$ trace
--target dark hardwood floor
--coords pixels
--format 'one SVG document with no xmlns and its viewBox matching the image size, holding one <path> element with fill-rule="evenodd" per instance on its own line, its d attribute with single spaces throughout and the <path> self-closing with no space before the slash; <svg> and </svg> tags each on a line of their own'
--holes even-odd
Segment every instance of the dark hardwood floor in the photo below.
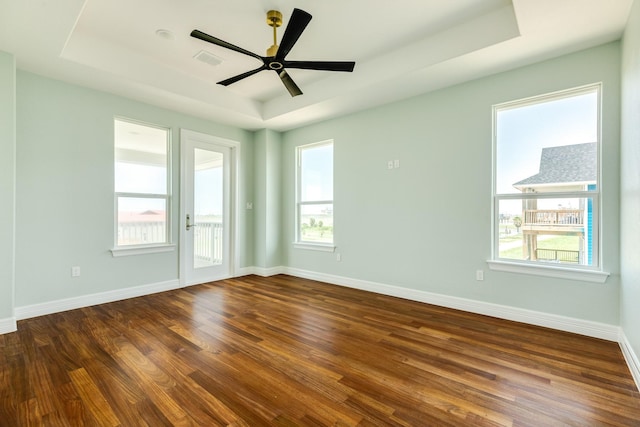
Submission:
<svg viewBox="0 0 640 427">
<path fill-rule="evenodd" d="M 20 321 L 17 332 L 0 336 L 0 425 L 8 426 L 288 426 L 640 426 L 640 397 L 617 343 L 600 340 L 282 275 L 269 278 L 250 276 Z"/>
</svg>

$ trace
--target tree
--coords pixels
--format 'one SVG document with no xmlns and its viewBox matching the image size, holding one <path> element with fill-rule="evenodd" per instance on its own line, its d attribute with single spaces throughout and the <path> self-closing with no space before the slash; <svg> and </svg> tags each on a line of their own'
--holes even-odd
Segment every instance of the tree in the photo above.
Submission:
<svg viewBox="0 0 640 427">
<path fill-rule="evenodd" d="M 519 217 L 517 216 L 513 218 L 513 223 L 516 228 L 517 232 L 519 232 L 519 229 L 522 225 L 522 219 Z"/>
</svg>

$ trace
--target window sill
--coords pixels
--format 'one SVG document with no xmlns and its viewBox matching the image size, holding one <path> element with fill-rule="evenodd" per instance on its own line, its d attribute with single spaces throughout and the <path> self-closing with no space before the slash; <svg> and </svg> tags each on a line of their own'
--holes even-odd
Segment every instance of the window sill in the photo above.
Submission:
<svg viewBox="0 0 640 427">
<path fill-rule="evenodd" d="M 487 261 L 490 270 L 507 272 L 525 274 L 565 279 L 583 281 L 597 283 L 605 283 L 610 273 L 601 271 L 563 267 L 549 265 L 529 264 L 514 262 L 491 260 Z"/>
<path fill-rule="evenodd" d="M 305 242 L 294 242 L 293 244 L 294 248 L 301 249 L 320 251 L 327 252 L 334 252 L 336 247 L 334 245 L 328 244 L 311 243 Z"/>
<path fill-rule="evenodd" d="M 163 244 L 159 245 L 139 246 L 122 247 L 114 248 L 110 249 L 113 257 L 131 256 L 138 255 L 157 253 L 170 252 L 175 250 L 175 245 L 171 244 Z"/>
</svg>

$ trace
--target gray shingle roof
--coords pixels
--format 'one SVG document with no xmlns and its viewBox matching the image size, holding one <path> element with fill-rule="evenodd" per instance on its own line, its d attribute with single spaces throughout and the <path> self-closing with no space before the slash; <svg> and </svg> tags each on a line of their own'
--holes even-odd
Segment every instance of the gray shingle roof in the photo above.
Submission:
<svg viewBox="0 0 640 427">
<path fill-rule="evenodd" d="M 544 184 L 580 182 L 595 182 L 597 170 L 597 146 L 595 142 L 589 143 L 543 148 L 540 161 L 539 173 L 513 184 L 514 187 L 520 187 Z"/>
</svg>

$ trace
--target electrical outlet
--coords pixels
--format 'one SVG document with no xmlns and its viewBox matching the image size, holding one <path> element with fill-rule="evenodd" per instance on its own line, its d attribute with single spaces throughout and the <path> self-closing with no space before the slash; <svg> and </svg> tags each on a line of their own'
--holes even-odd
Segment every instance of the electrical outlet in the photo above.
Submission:
<svg viewBox="0 0 640 427">
<path fill-rule="evenodd" d="M 341 255 L 342 254 L 338 253 L 336 255 L 336 261 L 340 262 L 341 260 Z"/>
<path fill-rule="evenodd" d="M 71 276 L 74 277 L 79 277 L 81 274 L 81 270 L 79 266 L 73 266 L 71 269 Z"/>
<path fill-rule="evenodd" d="M 246 209 L 248 210 L 252 210 L 253 208 L 253 203 L 251 202 L 247 202 L 246 205 Z"/>
<path fill-rule="evenodd" d="M 400 163 L 399 159 L 395 159 L 397 160 L 394 160 L 394 168 L 398 168 L 400 167 Z"/>
<path fill-rule="evenodd" d="M 483 281 L 484 279 L 484 274 L 483 270 L 477 270 L 476 273 L 476 280 L 479 281 Z"/>
<path fill-rule="evenodd" d="M 387 168 L 389 169 L 393 169 L 394 167 L 394 162 L 393 160 L 389 160 L 387 163 Z"/>
</svg>

